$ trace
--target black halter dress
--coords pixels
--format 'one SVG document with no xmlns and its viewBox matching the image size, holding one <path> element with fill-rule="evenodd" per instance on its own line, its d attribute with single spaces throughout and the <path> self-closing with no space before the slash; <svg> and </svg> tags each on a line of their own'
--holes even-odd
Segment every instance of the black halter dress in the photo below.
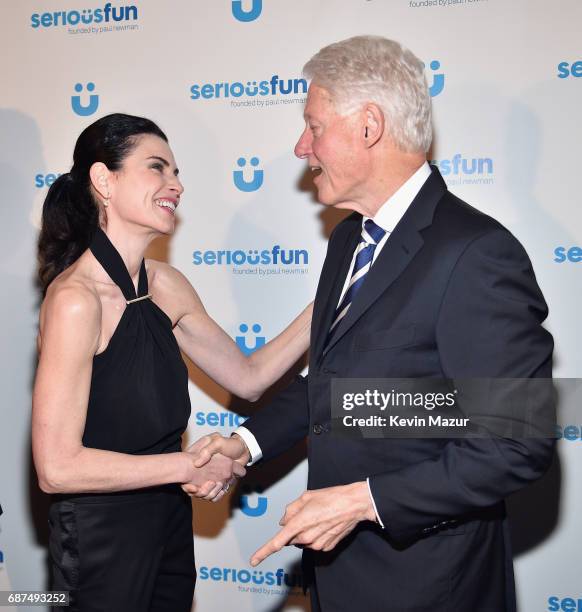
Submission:
<svg viewBox="0 0 582 612">
<path fill-rule="evenodd" d="M 116 493 L 65 495 L 55 496 L 50 511 L 50 551 L 53 573 L 53 589 L 70 591 L 71 611 L 177 612 L 190 611 L 196 575 L 193 554 L 191 502 L 177 484 Z M 146 455 L 177 452 L 181 450 L 181 435 L 185 431 L 190 413 L 187 369 L 174 336 L 170 319 L 149 297 L 145 261 L 141 263 L 137 296 L 133 283 L 121 257 L 103 231 L 98 229 L 89 249 L 122 291 L 128 304 L 106 349 L 94 358 L 83 446 L 136 455 Z"/>
</svg>

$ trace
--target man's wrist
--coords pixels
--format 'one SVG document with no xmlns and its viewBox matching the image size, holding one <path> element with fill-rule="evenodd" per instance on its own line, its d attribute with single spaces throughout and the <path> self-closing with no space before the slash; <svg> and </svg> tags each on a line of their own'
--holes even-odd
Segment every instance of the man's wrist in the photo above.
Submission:
<svg viewBox="0 0 582 612">
<path fill-rule="evenodd" d="M 253 465 L 262 458 L 262 451 L 253 433 L 243 426 L 241 425 L 232 433 L 241 438 L 250 454 L 249 460 L 247 464 L 248 466 Z"/>
<path fill-rule="evenodd" d="M 231 437 L 236 438 L 241 444 L 243 450 L 241 455 L 237 461 L 241 461 L 242 465 L 247 465 L 250 461 L 252 457 L 251 453 L 246 443 L 242 437 L 236 433 L 232 433 Z"/>
<path fill-rule="evenodd" d="M 378 511 L 372 490 L 370 482 L 370 476 L 365 481 L 367 486 L 369 495 L 374 512 L 374 522 L 380 525 L 381 529 L 385 529 L 384 523 Z"/>
<path fill-rule="evenodd" d="M 358 503 L 360 520 L 367 520 L 373 522 L 377 522 L 377 515 L 370 495 L 367 481 L 360 481 L 347 486 L 353 487 L 354 494 Z"/>
</svg>

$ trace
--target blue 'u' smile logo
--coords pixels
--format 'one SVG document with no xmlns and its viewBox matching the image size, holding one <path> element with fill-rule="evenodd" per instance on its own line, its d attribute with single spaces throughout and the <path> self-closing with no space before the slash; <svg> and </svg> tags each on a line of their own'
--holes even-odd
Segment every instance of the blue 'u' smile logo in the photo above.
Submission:
<svg viewBox="0 0 582 612">
<path fill-rule="evenodd" d="M 251 354 L 258 349 L 265 345 L 266 340 L 265 336 L 258 336 L 258 334 L 255 338 L 255 344 L 253 347 L 249 347 L 246 342 L 247 342 L 247 338 L 244 336 L 236 336 L 235 340 L 237 345 L 242 352 L 247 356 Z M 246 335 L 250 328 L 244 323 L 239 326 L 239 331 Z M 260 332 L 262 328 L 259 324 L 255 323 L 252 327 L 252 331 L 256 334 Z"/>
<path fill-rule="evenodd" d="M 433 74 L 433 84 L 429 88 L 429 93 L 432 98 L 438 95 L 443 91 L 445 82 L 445 76 L 443 73 Z M 442 64 L 437 60 L 433 60 L 430 64 L 430 68 L 434 71 L 438 70 Z"/>
<path fill-rule="evenodd" d="M 242 0 L 232 0 L 232 13 L 234 17 L 238 20 L 242 22 L 248 22 L 253 21 L 259 17 L 262 11 L 262 0 L 252 0 L 252 5 L 250 10 L 248 11 L 243 10 L 242 5 Z"/>
<path fill-rule="evenodd" d="M 233 171 L 233 177 L 235 186 L 240 190 L 244 192 L 250 192 L 258 190 L 262 186 L 264 177 L 263 170 L 259 170 L 255 169 L 254 171 L 252 180 L 248 182 L 244 179 L 244 175 L 242 170 Z M 259 159 L 256 157 L 252 157 L 250 161 L 251 167 L 256 168 L 259 164 Z M 244 168 L 246 165 L 246 159 L 242 157 L 237 160 L 237 164 L 240 168 Z"/>
<path fill-rule="evenodd" d="M 239 506 L 242 512 L 246 515 L 252 517 L 256 517 L 264 515 L 266 513 L 268 506 L 268 498 L 261 495 L 257 496 L 255 505 L 251 505 L 249 502 L 250 498 L 249 493 L 252 491 L 248 485 L 243 485 L 243 491 L 247 494 L 241 495 Z M 262 487 L 256 489 L 257 493 L 262 493 L 263 491 Z"/>
<path fill-rule="evenodd" d="M 71 96 L 71 103 L 73 111 L 78 115 L 83 116 L 87 116 L 91 115 L 97 111 L 99 103 L 99 95 L 95 94 L 91 94 L 89 97 L 89 102 L 86 106 L 81 103 L 81 97 L 78 95 Z M 75 90 L 79 95 L 83 91 L 83 87 L 81 83 L 77 83 L 75 86 Z M 95 88 L 95 83 L 89 82 L 86 87 L 87 91 L 93 92 Z"/>
</svg>

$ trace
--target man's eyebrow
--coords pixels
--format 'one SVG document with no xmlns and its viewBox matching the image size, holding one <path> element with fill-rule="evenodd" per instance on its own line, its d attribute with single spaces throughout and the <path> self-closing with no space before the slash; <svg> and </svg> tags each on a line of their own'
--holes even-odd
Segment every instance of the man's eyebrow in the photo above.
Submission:
<svg viewBox="0 0 582 612">
<path fill-rule="evenodd" d="M 147 158 L 148 159 L 155 159 L 161 162 L 167 167 L 169 167 L 170 163 L 164 158 L 156 155 L 152 155 Z M 179 174 L 179 170 L 177 167 L 174 172 L 175 176 Z"/>
</svg>

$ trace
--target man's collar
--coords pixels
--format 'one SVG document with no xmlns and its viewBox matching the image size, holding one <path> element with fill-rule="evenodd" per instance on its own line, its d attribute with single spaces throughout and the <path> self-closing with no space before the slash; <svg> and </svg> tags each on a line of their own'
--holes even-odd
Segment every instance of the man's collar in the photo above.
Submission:
<svg viewBox="0 0 582 612">
<path fill-rule="evenodd" d="M 387 232 L 392 232 L 426 181 L 431 175 L 431 170 L 428 162 L 424 162 L 412 176 L 382 205 L 376 214 L 372 219 L 375 223 Z M 365 221 L 371 217 L 363 217 L 362 225 Z"/>
</svg>

